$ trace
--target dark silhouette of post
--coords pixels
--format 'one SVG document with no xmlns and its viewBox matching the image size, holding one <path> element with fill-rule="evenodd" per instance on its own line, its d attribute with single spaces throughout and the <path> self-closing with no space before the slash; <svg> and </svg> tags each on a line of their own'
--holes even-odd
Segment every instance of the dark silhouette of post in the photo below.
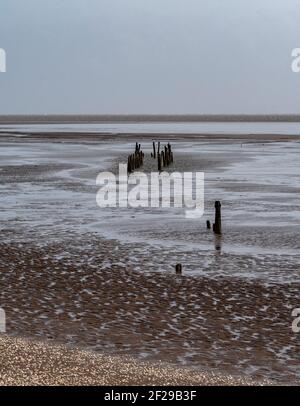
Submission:
<svg viewBox="0 0 300 406">
<path fill-rule="evenodd" d="M 130 173 L 131 173 L 131 163 L 130 156 L 128 156 L 127 168 L 127 172 Z"/>
<path fill-rule="evenodd" d="M 164 148 L 164 153 L 166 166 L 170 165 L 169 164 L 168 150 L 166 146 Z"/>
<path fill-rule="evenodd" d="M 156 156 L 156 150 L 155 141 L 153 141 L 153 157 L 155 160 Z"/>
<path fill-rule="evenodd" d="M 221 203 L 220 201 L 216 201 L 215 204 L 215 222 L 213 226 L 213 231 L 217 234 L 221 234 L 222 230 L 221 223 Z"/>
<path fill-rule="evenodd" d="M 161 172 L 162 164 L 161 155 L 159 154 L 157 155 L 158 165 L 158 171 Z"/>
<path fill-rule="evenodd" d="M 165 167 L 166 163 L 165 162 L 165 156 L 164 151 L 161 152 L 162 160 L 163 167 Z"/>
<path fill-rule="evenodd" d="M 207 229 L 211 229 L 211 224 L 209 220 L 207 220 L 206 225 L 207 225 Z"/>
<path fill-rule="evenodd" d="M 181 275 L 182 273 L 182 265 L 180 264 L 176 264 L 175 271 L 176 269 L 176 275 Z"/>
</svg>

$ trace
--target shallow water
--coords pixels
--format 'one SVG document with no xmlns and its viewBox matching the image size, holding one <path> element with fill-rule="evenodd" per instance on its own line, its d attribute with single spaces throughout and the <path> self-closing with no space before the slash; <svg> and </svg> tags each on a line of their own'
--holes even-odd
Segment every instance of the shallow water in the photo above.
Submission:
<svg viewBox="0 0 300 406">
<path fill-rule="evenodd" d="M 180 171 L 191 170 L 205 172 L 205 210 L 203 219 L 190 220 L 185 218 L 185 208 L 99 208 L 96 204 L 96 177 L 99 171 L 106 169 L 116 170 L 118 162 L 126 159 L 126 152 L 132 149 L 131 143 L 110 144 L 106 143 L 87 144 L 33 143 L 27 141 L 1 145 L 2 176 L 0 182 L 1 230 L 12 226 L 24 229 L 33 229 L 40 238 L 46 239 L 55 232 L 56 240 L 67 231 L 79 235 L 84 232 L 92 232 L 109 239 L 116 239 L 121 242 L 142 243 L 167 248 L 182 254 L 188 250 L 191 254 L 186 264 L 187 272 L 198 275 L 197 257 L 199 253 L 214 257 L 216 245 L 220 245 L 220 255 L 239 256 L 241 261 L 228 263 L 231 275 L 240 275 L 263 278 L 268 282 L 280 278 L 284 282 L 300 280 L 299 262 L 300 186 L 300 169 L 298 163 L 300 143 L 294 142 L 260 144 L 256 143 L 239 144 L 241 143 L 174 142 L 173 147 L 176 158 L 175 168 Z M 213 220 L 214 200 L 221 200 L 223 207 L 223 237 L 217 244 L 212 234 L 205 230 L 206 219 Z M 253 257 L 260 263 L 264 262 L 268 265 L 249 271 L 249 257 Z M 40 165 L 35 169 L 30 167 L 29 174 L 22 179 L 24 169 L 18 169 L 18 165 Z M 223 267 L 214 274 L 227 274 L 225 257 Z M 13 164 L 17 167 L 15 176 L 9 176 L 9 169 Z M 287 271 L 279 271 L 282 257 Z M 150 153 L 150 143 L 144 143 L 145 152 Z M 211 165 L 204 164 L 208 160 L 220 163 Z M 39 173 L 39 168 L 44 168 L 45 173 Z M 190 162 L 186 162 L 186 156 L 190 156 Z"/>
<path fill-rule="evenodd" d="M 120 123 L 80 124 L 45 124 L 23 125 L 1 125 L 0 130 L 27 132 L 83 132 L 96 133 L 100 132 L 109 133 L 125 133 L 129 134 L 134 133 L 175 133 L 187 134 L 191 133 L 196 134 L 253 134 L 300 135 L 300 123 L 236 123 L 223 122 L 197 123 L 174 123 Z"/>
</svg>

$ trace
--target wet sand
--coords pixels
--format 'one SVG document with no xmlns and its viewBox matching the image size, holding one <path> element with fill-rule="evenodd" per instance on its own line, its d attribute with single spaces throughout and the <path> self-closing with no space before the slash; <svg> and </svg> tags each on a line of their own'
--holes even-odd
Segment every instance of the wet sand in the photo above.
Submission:
<svg viewBox="0 0 300 406">
<path fill-rule="evenodd" d="M 299 202 L 299 173 L 292 162 L 300 144 L 292 137 L 281 145 L 277 136 L 264 145 L 261 139 L 244 136 L 243 143 L 229 137 L 215 140 L 177 137 L 175 170 L 206 170 L 209 187 L 207 193 L 205 218 L 188 224 L 180 212 L 136 210 L 99 212 L 95 206 L 95 177 L 102 168 L 116 170 L 118 162 L 124 160 L 135 136 L 116 136 L 113 144 L 110 137 L 91 135 L 45 135 L 25 138 L 0 137 L 1 160 L 0 169 L 1 235 L 0 250 L 0 304 L 7 312 L 7 331 L 9 335 L 35 337 L 55 343 L 69 344 L 102 353 L 131 356 L 153 361 L 161 360 L 179 366 L 191 366 L 198 369 L 261 379 L 267 378 L 278 383 L 299 382 L 300 345 L 299 336 L 291 332 L 291 310 L 299 305 L 300 274 L 299 269 Z M 214 196 L 221 196 L 224 203 L 224 235 L 220 241 L 205 229 L 205 219 L 211 218 Z M 275 175 L 276 161 L 288 156 L 283 173 Z M 174 275 L 175 262 L 183 262 L 184 272 L 182 278 Z M 153 170 L 151 161 L 146 161 L 145 171 Z M 259 173 L 261 165 L 265 165 L 262 177 Z M 150 144 L 147 136 L 142 142 Z"/>
</svg>

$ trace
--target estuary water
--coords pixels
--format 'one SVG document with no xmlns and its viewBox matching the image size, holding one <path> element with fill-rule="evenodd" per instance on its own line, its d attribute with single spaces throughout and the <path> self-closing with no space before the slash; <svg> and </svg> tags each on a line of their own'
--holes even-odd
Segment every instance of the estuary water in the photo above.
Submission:
<svg viewBox="0 0 300 406">
<path fill-rule="evenodd" d="M 266 122 L 268 123 L 230 122 L 203 122 L 193 123 L 189 122 L 147 123 L 138 122 L 134 123 L 110 123 L 76 124 L 72 123 L 68 124 L 31 124 L 25 125 L 21 124 L 15 125 L 6 125 L 0 126 L 0 131 L 5 132 L 22 132 L 26 133 L 39 132 L 76 132 L 121 134 L 132 133 L 140 133 L 193 134 L 260 134 L 293 135 L 300 135 L 300 123 Z"/>
</svg>

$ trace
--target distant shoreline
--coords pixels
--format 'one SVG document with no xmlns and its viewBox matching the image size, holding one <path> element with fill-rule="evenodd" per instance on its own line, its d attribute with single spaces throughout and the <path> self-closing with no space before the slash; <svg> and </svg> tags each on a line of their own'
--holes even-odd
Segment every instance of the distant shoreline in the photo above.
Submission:
<svg viewBox="0 0 300 406">
<path fill-rule="evenodd" d="M 150 122 L 154 123 L 157 122 L 161 123 L 166 122 L 185 122 L 189 123 L 196 122 L 300 122 L 300 115 L 279 114 L 261 115 L 248 115 L 244 114 L 234 115 L 220 115 L 218 114 L 210 115 L 129 115 L 121 115 L 0 115 L 0 125 L 21 124 L 66 124 L 71 123 L 75 124 L 98 123 L 137 123 L 141 122 L 145 123 Z"/>
</svg>

